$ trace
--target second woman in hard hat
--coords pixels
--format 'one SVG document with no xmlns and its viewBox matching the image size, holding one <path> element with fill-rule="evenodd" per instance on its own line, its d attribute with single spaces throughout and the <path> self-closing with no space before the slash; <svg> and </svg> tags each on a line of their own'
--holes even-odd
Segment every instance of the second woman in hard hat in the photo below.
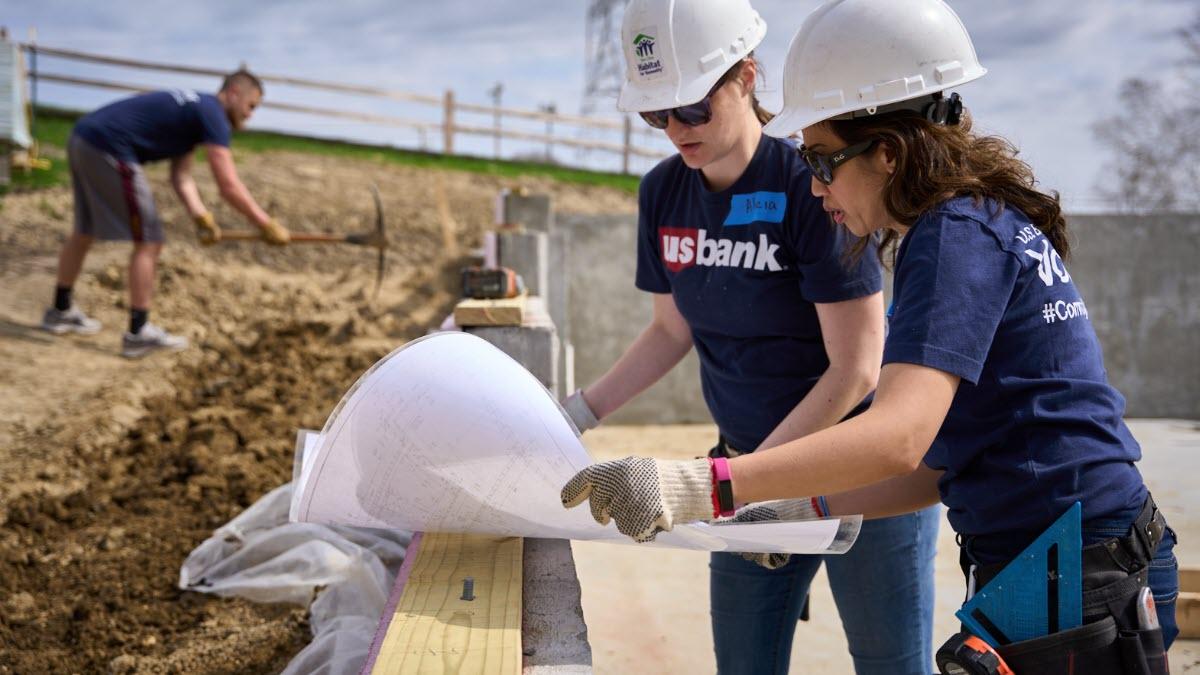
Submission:
<svg viewBox="0 0 1200 675">
<path fill-rule="evenodd" d="M 865 407 L 864 400 L 876 384 L 883 338 L 880 266 L 869 255 L 850 265 L 843 257 L 847 239 L 834 228 L 809 190 L 811 176 L 791 142 L 763 136 L 762 124 L 771 116 L 759 107 L 754 92 L 760 73 L 752 52 L 765 35 L 766 25 L 746 0 L 633 0 L 625 10 L 622 34 L 627 70 L 618 105 L 663 131 L 679 152 L 647 173 L 640 185 L 637 286 L 653 295 L 653 320 L 607 373 L 564 404 L 582 432 L 662 377 L 694 347 L 700 357 L 703 394 L 721 435 L 713 454 L 728 457 L 777 445 L 829 426 Z M 939 513 L 932 508 L 867 524 L 849 553 L 824 559 L 856 669 L 860 673 L 927 672 L 931 661 L 932 566 Z M 718 670 L 723 673 L 776 673 L 788 670 L 792 639 L 821 556 L 795 556 L 779 569 L 767 570 L 733 553 L 716 553 L 711 560 L 711 613 Z M 707 463 L 698 480 L 709 483 Z"/>
<path fill-rule="evenodd" d="M 702 514 L 711 500 L 746 502 L 824 494 L 749 508 L 757 516 L 861 513 L 873 517 L 910 511 L 939 501 L 947 505 L 972 585 L 980 588 L 1076 503 L 1082 504 L 1082 633 L 1054 630 L 1035 652 L 1028 643 L 1006 653 L 1027 665 L 1015 672 L 1165 673 L 1164 649 L 1176 635 L 1174 608 L 1178 582 L 1173 535 L 1135 468 L 1141 450 L 1123 420 L 1124 399 L 1107 381 L 1101 351 L 1085 302 L 1064 262 L 1070 247 L 1057 195 L 1038 191 L 1032 171 L 1003 138 L 975 135 L 958 96 L 945 91 L 984 76 L 970 39 L 957 15 L 941 0 L 829 0 L 809 16 L 791 44 L 785 76 L 785 108 L 765 129 L 780 136 L 803 135 L 800 154 L 812 171 L 811 189 L 840 228 L 861 237 L 882 234 L 884 245 L 903 237 L 896 253 L 894 293 L 879 385 L 870 409 L 852 419 L 760 453 L 732 459 L 708 486 L 691 478 L 708 468 L 706 461 L 670 462 L 633 458 L 597 464 L 580 472 L 562 491 L 566 506 L 590 499 L 593 514 L 612 516 L 621 530 L 642 539 Z M 1155 607 L 1143 612 L 1146 587 L 1151 589 Z"/>
</svg>

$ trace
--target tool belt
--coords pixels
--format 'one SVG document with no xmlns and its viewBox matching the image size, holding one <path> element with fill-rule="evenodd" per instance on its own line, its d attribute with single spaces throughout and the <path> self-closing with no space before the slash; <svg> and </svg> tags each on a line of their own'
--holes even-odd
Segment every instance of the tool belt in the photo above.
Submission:
<svg viewBox="0 0 1200 675">
<path fill-rule="evenodd" d="M 1149 565 L 1167 528 L 1165 519 L 1149 496 L 1127 534 L 1088 545 L 1082 549 L 1083 592 L 1082 596 L 1083 626 L 1041 637 L 1000 646 L 995 649 L 1016 675 L 1046 675 L 1066 673 L 1086 673 L 1090 675 L 1167 675 L 1169 671 L 1160 628 L 1144 629 L 1139 627 L 1137 604 L 1140 591 L 1148 585 Z M 982 588 L 1001 571 L 1006 563 L 975 566 L 975 588 Z M 965 547 L 960 554 L 960 564 L 969 580 L 971 565 Z"/>
<path fill-rule="evenodd" d="M 729 459 L 735 458 L 745 453 L 743 451 L 736 449 L 729 445 L 723 435 L 719 435 L 717 444 L 708 452 L 708 457 L 713 458 L 723 457 Z"/>
</svg>

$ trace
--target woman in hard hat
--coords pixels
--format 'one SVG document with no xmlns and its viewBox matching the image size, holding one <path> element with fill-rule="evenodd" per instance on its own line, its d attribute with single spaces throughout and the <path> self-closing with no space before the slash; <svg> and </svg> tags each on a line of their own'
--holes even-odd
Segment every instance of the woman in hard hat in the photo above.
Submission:
<svg viewBox="0 0 1200 675">
<path fill-rule="evenodd" d="M 627 71 L 618 106 L 663 131 L 679 151 L 646 174 L 640 186 L 637 286 L 653 295 L 653 320 L 605 375 L 564 402 L 579 431 L 585 431 L 666 374 L 695 346 L 700 358 L 704 397 L 722 436 L 713 453 L 725 457 L 783 443 L 833 424 L 860 409 L 876 383 L 882 347 L 883 313 L 879 264 L 870 256 L 847 265 L 843 253 L 847 243 L 809 192 L 810 176 L 792 142 L 763 136 L 762 125 L 771 116 L 759 107 L 754 91 L 760 68 L 752 53 L 765 34 L 766 25 L 746 0 L 633 0 L 625 10 L 622 35 Z M 926 672 L 931 661 L 933 580 L 932 567 L 939 514 L 936 507 L 868 524 L 850 553 L 824 559 L 858 673 Z M 786 672 L 796 623 L 822 556 L 795 556 L 780 569 L 767 570 L 733 553 L 716 553 L 711 559 L 711 607 L 717 666 L 722 673 Z M 708 465 L 705 461 L 701 482 L 708 484 Z"/>
<path fill-rule="evenodd" d="M 564 505 L 590 498 L 593 514 L 612 517 L 622 532 L 643 540 L 680 522 L 712 518 L 712 501 L 746 503 L 825 494 L 752 508 L 762 515 L 861 514 L 886 517 L 943 502 L 963 548 L 964 565 L 980 587 L 1076 502 L 1082 503 L 1085 624 L 1114 616 L 1123 630 L 1139 627 L 1131 599 L 1146 582 L 1152 588 L 1165 645 L 1173 641 L 1177 566 L 1172 552 L 1176 537 L 1156 510 L 1136 467 L 1141 450 L 1123 421 L 1124 399 L 1108 382 L 1088 311 L 1065 264 L 1070 245 L 1057 195 L 1037 191 L 1034 176 L 1006 140 L 974 134 L 959 97 L 945 91 L 985 75 L 961 20 L 940 0 L 832 0 L 809 16 L 791 44 L 785 71 L 785 108 L 766 128 L 768 135 L 804 137 L 799 153 L 812 171 L 811 189 L 835 224 L 859 237 L 881 236 L 884 248 L 903 237 L 896 251 L 894 292 L 879 384 L 868 411 L 769 450 L 727 460 L 668 461 L 634 458 L 596 464 L 581 472 L 563 489 Z"/>
</svg>

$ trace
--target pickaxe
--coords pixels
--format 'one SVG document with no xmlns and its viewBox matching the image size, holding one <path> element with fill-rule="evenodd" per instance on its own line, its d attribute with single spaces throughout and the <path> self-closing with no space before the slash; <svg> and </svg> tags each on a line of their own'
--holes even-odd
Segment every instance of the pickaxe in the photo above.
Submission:
<svg viewBox="0 0 1200 675">
<path fill-rule="evenodd" d="M 380 193 L 376 185 L 372 184 L 371 188 L 376 210 L 376 221 L 374 230 L 367 232 L 343 234 L 323 232 L 306 232 L 290 231 L 290 243 L 341 243 L 378 248 L 378 258 L 375 294 L 379 292 L 385 269 L 385 254 L 389 244 L 386 233 L 384 216 Z M 221 230 L 221 241 L 262 241 L 262 234 L 257 231 Z"/>
</svg>

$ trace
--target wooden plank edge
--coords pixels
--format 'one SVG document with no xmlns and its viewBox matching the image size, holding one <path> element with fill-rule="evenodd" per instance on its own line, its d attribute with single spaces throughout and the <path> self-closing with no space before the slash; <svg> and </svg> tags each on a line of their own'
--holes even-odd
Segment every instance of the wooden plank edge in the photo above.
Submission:
<svg viewBox="0 0 1200 675">
<path fill-rule="evenodd" d="M 366 660 L 359 675 L 369 675 L 373 669 L 402 595 L 417 555 L 424 533 L 420 532 L 415 532 L 405 552 L 405 558 L 397 574 L 386 606 L 382 613 Z"/>
<path fill-rule="evenodd" d="M 1194 567 L 1181 567 L 1179 569 L 1179 590 L 1182 592 L 1189 592 L 1200 593 L 1200 568 Z"/>
<path fill-rule="evenodd" d="M 1179 592 L 1176 603 L 1176 621 L 1180 632 L 1178 637 L 1185 639 L 1195 639 L 1200 638 L 1200 592 Z"/>
</svg>

